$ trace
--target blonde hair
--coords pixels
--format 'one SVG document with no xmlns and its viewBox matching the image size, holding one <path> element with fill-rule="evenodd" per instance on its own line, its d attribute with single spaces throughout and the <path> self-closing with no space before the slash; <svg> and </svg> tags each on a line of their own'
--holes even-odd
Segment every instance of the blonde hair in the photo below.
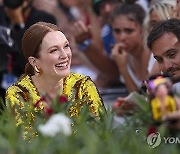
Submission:
<svg viewBox="0 0 180 154">
<path fill-rule="evenodd" d="M 148 13 L 145 19 L 144 24 L 145 29 L 143 30 L 145 30 L 144 37 L 144 42 L 146 45 L 147 39 L 147 37 L 151 29 L 149 25 L 150 19 L 150 13 L 151 15 L 152 11 L 156 11 L 156 12 L 159 17 L 160 21 L 162 21 L 166 20 L 170 18 L 171 8 L 171 7 L 175 7 L 176 5 L 176 0 L 153 0 L 150 4 Z"/>
<path fill-rule="evenodd" d="M 176 6 L 176 0 L 153 0 L 151 3 L 150 7 L 149 8 L 149 16 L 150 14 L 154 9 L 156 11 L 161 21 L 162 20 L 167 20 L 170 16 L 171 7 L 174 6 L 172 7 Z"/>
</svg>

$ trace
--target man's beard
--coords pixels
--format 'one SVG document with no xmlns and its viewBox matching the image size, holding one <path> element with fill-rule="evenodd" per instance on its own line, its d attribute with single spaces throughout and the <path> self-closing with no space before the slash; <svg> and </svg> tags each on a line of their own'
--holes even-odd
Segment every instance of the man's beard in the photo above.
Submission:
<svg viewBox="0 0 180 154">
<path fill-rule="evenodd" d="M 180 71 L 180 68 L 176 67 L 174 67 L 176 68 L 172 67 L 168 69 L 167 72 L 167 73 L 171 78 L 174 84 L 175 83 L 180 82 L 180 76 L 175 77 L 173 76 L 174 72 L 179 71 Z"/>
</svg>

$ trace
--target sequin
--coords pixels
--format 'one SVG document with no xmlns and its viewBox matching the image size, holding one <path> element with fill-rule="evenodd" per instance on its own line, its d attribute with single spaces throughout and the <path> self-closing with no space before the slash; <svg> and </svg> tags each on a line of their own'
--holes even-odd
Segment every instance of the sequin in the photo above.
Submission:
<svg viewBox="0 0 180 154">
<path fill-rule="evenodd" d="M 105 111 L 105 107 L 104 106 L 101 98 L 97 89 L 95 85 L 90 78 L 79 74 L 74 73 L 70 73 L 70 75 L 65 78 L 64 77 L 63 94 L 67 95 L 69 100 L 73 100 L 74 104 L 69 110 L 69 114 L 71 117 L 76 116 L 74 117 L 78 116 L 80 110 L 85 102 L 88 105 L 90 113 L 91 111 L 96 118 L 98 115 L 98 111 L 100 110 Z M 6 93 L 6 100 L 7 106 L 11 107 L 15 107 L 15 112 L 17 125 L 24 124 L 22 116 L 24 116 L 19 113 L 20 110 L 24 110 L 24 105 L 28 105 L 28 107 L 33 106 L 28 103 L 32 103 L 34 104 L 39 101 L 41 97 L 35 86 L 32 81 L 30 76 L 26 75 L 23 75 L 18 81 L 18 82 L 9 87 Z M 38 111 L 43 109 L 43 106 L 41 102 L 40 109 L 34 108 L 34 111 L 38 112 Z M 35 118 L 33 114 L 32 113 L 32 122 Z M 29 126 L 25 126 L 26 128 L 30 128 Z"/>
</svg>

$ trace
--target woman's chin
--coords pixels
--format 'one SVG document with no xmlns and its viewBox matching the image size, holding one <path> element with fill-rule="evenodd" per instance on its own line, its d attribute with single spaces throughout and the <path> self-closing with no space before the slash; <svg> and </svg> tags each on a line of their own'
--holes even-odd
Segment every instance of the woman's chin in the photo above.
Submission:
<svg viewBox="0 0 180 154">
<path fill-rule="evenodd" d="M 69 75 L 70 73 L 70 69 L 64 69 L 66 70 L 62 70 L 57 72 L 58 76 L 65 77 Z"/>
</svg>

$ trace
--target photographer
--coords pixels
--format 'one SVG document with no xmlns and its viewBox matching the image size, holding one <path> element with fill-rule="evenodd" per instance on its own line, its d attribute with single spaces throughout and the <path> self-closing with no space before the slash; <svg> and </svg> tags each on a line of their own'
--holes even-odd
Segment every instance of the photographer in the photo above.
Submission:
<svg viewBox="0 0 180 154">
<path fill-rule="evenodd" d="M 46 12 L 35 9 L 32 5 L 32 0 L 3 0 L 3 4 L 0 8 L 0 26 L 10 29 L 10 34 L 9 34 L 12 39 L 13 44 L 11 45 L 13 46 L 5 45 L 0 45 L 0 52 L 1 50 L 0 58 L 2 61 L 6 61 L 10 62 L 8 64 L 4 65 L 6 68 L 4 72 L 8 71 L 7 72 L 7 74 L 12 74 L 14 79 L 20 76 L 24 71 L 24 69 L 26 62 L 23 56 L 21 49 L 21 43 L 22 37 L 26 29 L 30 27 L 33 24 L 40 21 L 50 22 L 51 23 L 56 24 L 56 21 L 54 17 Z M 1 86 L 3 82 L 7 82 L 3 80 L 7 80 L 10 78 L 3 78 L 1 82 Z M 7 88 L 10 84 L 10 82 L 8 86 L 8 84 L 3 88 Z M 7 66 L 8 66 L 9 69 L 7 69 Z M 2 79 L 2 75 L 1 73 L 1 77 Z M 8 56 L 8 60 L 7 59 Z"/>
<path fill-rule="evenodd" d="M 8 70 L 6 70 L 8 65 L 8 58 L 7 49 L 11 47 L 12 47 L 13 43 L 13 41 L 10 36 L 10 29 L 6 28 L 7 27 L 0 26 L 0 84 L 3 78 L 3 74 Z M 5 94 L 5 89 L 3 89 L 0 85 L 0 97 L 4 98 Z"/>
</svg>

